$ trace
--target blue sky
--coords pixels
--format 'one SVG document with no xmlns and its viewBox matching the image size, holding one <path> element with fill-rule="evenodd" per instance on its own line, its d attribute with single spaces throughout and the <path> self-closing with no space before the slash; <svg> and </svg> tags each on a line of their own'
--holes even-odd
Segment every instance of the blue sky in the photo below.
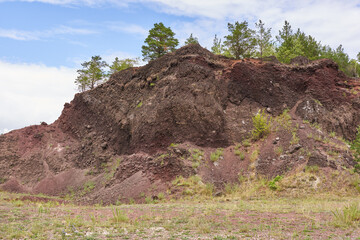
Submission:
<svg viewBox="0 0 360 240">
<path fill-rule="evenodd" d="M 149 29 L 157 22 L 162 22 L 173 29 L 182 46 L 187 37 L 192 33 L 198 38 L 201 45 L 210 49 L 215 34 L 222 37 L 228 33 L 226 27 L 229 22 L 248 20 L 251 28 L 258 19 L 262 19 L 268 27 L 272 27 L 274 37 L 287 19 L 295 30 L 299 27 L 306 33 L 310 34 L 323 43 L 336 48 L 340 43 L 353 59 L 360 50 L 360 0 L 304 0 L 300 1 L 282 0 L 224 0 L 220 1 L 210 0 L 49 0 L 0 0 L 0 85 L 0 133 L 45 121 L 51 124 L 60 114 L 64 103 L 71 101 L 76 91 L 74 81 L 81 62 L 89 60 L 93 55 L 100 55 L 109 63 L 116 57 L 123 58 L 141 57 L 141 47 Z"/>
</svg>

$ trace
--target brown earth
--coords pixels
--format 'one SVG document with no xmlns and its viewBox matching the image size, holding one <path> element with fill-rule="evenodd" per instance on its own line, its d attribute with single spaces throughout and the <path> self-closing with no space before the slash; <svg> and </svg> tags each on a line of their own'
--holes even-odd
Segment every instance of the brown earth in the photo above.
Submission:
<svg viewBox="0 0 360 240">
<path fill-rule="evenodd" d="M 53 195 L 73 194 L 88 202 L 114 203 L 118 200 L 132 199 L 144 202 L 144 196 L 154 196 L 159 192 L 164 192 L 171 187 L 171 181 L 180 175 L 187 177 L 198 173 L 205 182 L 213 183 L 217 188 L 222 188 L 226 182 L 237 182 L 240 173 L 244 175 L 255 173 L 269 177 L 294 172 L 307 165 L 339 170 L 352 167 L 355 163 L 348 146 L 333 135 L 349 140 L 355 138 L 356 128 L 360 123 L 360 79 L 346 77 L 333 61 L 325 59 L 310 62 L 300 58 L 292 64 L 286 65 L 272 61 L 253 59 L 233 60 L 215 55 L 197 45 L 189 45 L 149 63 L 144 67 L 126 69 L 111 76 L 110 80 L 92 90 L 76 94 L 71 103 L 66 103 L 59 119 L 49 126 L 45 123 L 13 131 L 0 137 L 0 178 L 1 188 L 8 191 L 42 193 Z M 252 118 L 262 108 L 274 119 L 271 134 L 261 141 L 250 141 L 250 147 L 245 144 L 235 144 L 251 138 Z M 223 154 L 218 161 L 210 162 L 210 155 L 218 148 L 224 148 Z M 246 155 L 242 161 L 235 155 L 236 151 L 242 151 Z M 194 150 L 203 152 L 203 156 L 194 157 Z M 290 125 L 282 121 L 288 115 Z M 288 108 L 290 113 L 282 114 Z M 327 134 L 333 132 L 332 138 Z"/>
</svg>

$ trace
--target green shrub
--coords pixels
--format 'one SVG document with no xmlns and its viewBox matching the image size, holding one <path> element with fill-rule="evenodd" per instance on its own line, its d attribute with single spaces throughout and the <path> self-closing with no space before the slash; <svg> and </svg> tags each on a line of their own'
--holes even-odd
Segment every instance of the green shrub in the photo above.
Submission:
<svg viewBox="0 0 360 240">
<path fill-rule="evenodd" d="M 268 185 L 271 190 L 278 190 L 279 186 L 278 187 L 277 182 L 278 182 L 284 177 L 282 176 L 277 175 L 274 179 L 270 181 Z"/>
<path fill-rule="evenodd" d="M 271 119 L 268 119 L 268 117 L 264 111 L 265 110 L 260 111 L 260 109 L 257 114 L 253 117 L 252 116 L 253 127 L 254 127 L 252 131 L 252 138 L 255 140 L 261 139 L 269 134 L 271 130 Z"/>
</svg>

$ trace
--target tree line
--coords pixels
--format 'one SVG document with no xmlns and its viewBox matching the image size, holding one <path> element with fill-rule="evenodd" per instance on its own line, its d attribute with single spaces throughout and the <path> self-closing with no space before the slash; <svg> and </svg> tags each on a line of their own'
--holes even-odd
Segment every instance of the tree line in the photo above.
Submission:
<svg viewBox="0 0 360 240">
<path fill-rule="evenodd" d="M 270 56 L 275 56 L 281 63 L 290 63 L 291 59 L 301 55 L 311 60 L 326 58 L 331 59 L 337 63 L 340 69 L 350 77 L 360 77 L 360 51 L 355 59 L 350 59 L 349 55 L 345 53 L 342 44 L 334 49 L 327 45 L 323 45 L 312 36 L 304 33 L 299 28 L 294 32 L 289 22 L 285 21 L 282 28 L 274 39 L 271 33 L 271 28 L 266 28 L 263 21 L 259 20 L 255 24 L 255 29 L 250 28 L 247 21 L 231 23 L 227 25 L 229 34 L 222 39 L 215 35 L 211 49 L 214 54 L 223 55 L 227 57 L 236 59 L 247 58 L 262 58 Z M 92 89 L 98 84 L 106 81 L 111 74 L 120 71 L 138 64 L 138 59 L 126 59 L 120 60 L 116 57 L 114 62 L 110 65 L 103 61 L 100 56 L 93 56 L 90 61 L 86 61 L 81 64 L 83 68 L 77 71 L 79 75 L 75 81 L 80 91 Z M 179 44 L 179 40 L 175 38 L 175 33 L 161 22 L 155 23 L 153 28 L 149 30 L 149 33 L 142 47 L 142 52 L 143 60 L 150 61 L 159 58 L 167 53 L 175 51 Z M 185 45 L 199 43 L 198 38 L 191 35 L 185 40 Z M 103 70 L 108 67 L 109 71 Z"/>
</svg>

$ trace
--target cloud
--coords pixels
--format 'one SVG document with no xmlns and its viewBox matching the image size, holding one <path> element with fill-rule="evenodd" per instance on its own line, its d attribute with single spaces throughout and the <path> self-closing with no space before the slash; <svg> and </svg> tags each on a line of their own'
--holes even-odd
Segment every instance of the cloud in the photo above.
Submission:
<svg viewBox="0 0 360 240">
<path fill-rule="evenodd" d="M 2 2 L 30 2 L 28 3 L 36 2 L 49 4 L 67 6 L 77 6 L 82 5 L 86 6 L 95 7 L 103 6 L 107 4 L 112 4 L 121 7 L 126 7 L 127 5 L 128 0 L 0 0 L 0 4 Z M 128 1 L 132 1 L 134 0 L 130 0 Z"/>
<path fill-rule="evenodd" d="M 74 95 L 76 87 L 74 83 L 76 76 L 76 69 L 62 67 L 56 68 L 38 64 L 11 63 L 0 61 L 0 126 L 0 131 L 4 133 L 10 129 L 15 129 L 24 127 L 28 125 L 38 124 L 42 121 L 50 123 L 57 119 L 60 115 L 63 108 L 64 103 L 71 101 Z"/>
<path fill-rule="evenodd" d="M 147 35 L 148 34 L 148 30 L 147 30 L 141 26 L 136 24 L 132 24 L 121 22 L 107 22 L 105 24 L 109 30 L 119 32 L 124 32 L 132 34 L 136 34 L 141 36 L 143 37 Z"/>
<path fill-rule="evenodd" d="M 20 40 L 24 41 L 39 40 L 54 37 L 60 35 L 83 35 L 96 34 L 97 32 L 93 30 L 80 28 L 76 28 L 65 26 L 59 26 L 59 27 L 48 30 L 40 31 L 27 31 L 11 29 L 6 29 L 0 28 L 0 37 L 13 39 L 14 40 Z"/>
</svg>

